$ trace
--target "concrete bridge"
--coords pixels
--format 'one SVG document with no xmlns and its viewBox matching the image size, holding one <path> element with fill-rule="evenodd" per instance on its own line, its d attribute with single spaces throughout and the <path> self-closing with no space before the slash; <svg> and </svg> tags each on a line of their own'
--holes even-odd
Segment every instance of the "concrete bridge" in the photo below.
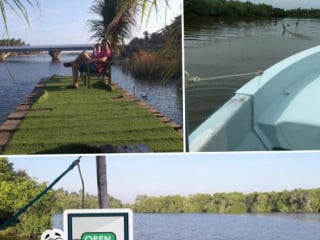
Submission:
<svg viewBox="0 0 320 240">
<path fill-rule="evenodd" d="M 90 50 L 92 49 L 94 44 L 90 43 L 92 44 L 72 44 L 52 45 L 41 45 L 35 46 L 37 45 L 29 46 L 6 46 L 0 47 L 0 61 L 4 61 L 6 57 L 10 56 L 11 53 L 26 52 L 31 52 L 48 51 L 48 53 L 52 58 L 53 60 L 57 60 L 61 54 L 62 51 L 75 51 Z"/>
</svg>

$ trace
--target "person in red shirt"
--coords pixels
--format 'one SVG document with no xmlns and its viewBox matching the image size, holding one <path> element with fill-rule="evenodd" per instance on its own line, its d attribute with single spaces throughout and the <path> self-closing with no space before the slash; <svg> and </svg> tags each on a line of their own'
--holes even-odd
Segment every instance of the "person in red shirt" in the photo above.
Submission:
<svg viewBox="0 0 320 240">
<path fill-rule="evenodd" d="M 101 46 L 98 42 L 97 45 L 96 43 L 93 49 L 93 54 L 92 52 L 91 57 L 93 57 L 97 55 L 101 52 Z"/>
<path fill-rule="evenodd" d="M 75 59 L 74 61 L 67 63 L 62 64 L 66 67 L 72 67 L 73 84 L 67 87 L 68 88 L 72 88 L 76 89 L 79 87 L 78 84 L 78 78 L 79 72 L 87 72 L 87 66 L 89 63 L 90 72 L 93 73 L 99 73 L 103 71 L 105 66 L 106 61 L 111 58 L 111 54 L 110 42 L 105 40 L 103 40 L 100 47 L 101 47 L 99 51 L 99 45 L 95 45 L 94 52 L 90 55 L 88 52 L 84 51 L 79 54 Z"/>
</svg>

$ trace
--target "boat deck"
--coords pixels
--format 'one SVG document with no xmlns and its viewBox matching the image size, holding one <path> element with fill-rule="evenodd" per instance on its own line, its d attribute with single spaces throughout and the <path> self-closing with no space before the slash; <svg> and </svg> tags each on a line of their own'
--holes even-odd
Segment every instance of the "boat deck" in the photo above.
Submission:
<svg viewBox="0 0 320 240">
<path fill-rule="evenodd" d="M 320 111 L 317 111 L 316 106 L 319 102 L 320 84 L 320 77 L 319 73 L 314 73 L 291 86 L 286 89 L 283 94 L 274 99 L 273 103 L 268 107 L 258 120 L 259 127 L 275 144 L 279 144 L 276 147 L 288 149 L 296 149 L 296 146 L 301 146 L 302 149 L 307 149 L 315 147 L 320 138 Z"/>
</svg>

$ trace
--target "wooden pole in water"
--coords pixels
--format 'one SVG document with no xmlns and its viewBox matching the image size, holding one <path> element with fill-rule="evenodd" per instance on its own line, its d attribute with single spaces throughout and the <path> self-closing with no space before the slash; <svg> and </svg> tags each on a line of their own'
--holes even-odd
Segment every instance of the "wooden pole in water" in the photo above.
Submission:
<svg viewBox="0 0 320 240">
<path fill-rule="evenodd" d="M 107 188 L 107 184 L 106 161 L 106 157 L 104 156 L 96 156 L 97 177 L 98 194 L 99 204 L 99 208 L 108 208 L 109 206 Z"/>
</svg>

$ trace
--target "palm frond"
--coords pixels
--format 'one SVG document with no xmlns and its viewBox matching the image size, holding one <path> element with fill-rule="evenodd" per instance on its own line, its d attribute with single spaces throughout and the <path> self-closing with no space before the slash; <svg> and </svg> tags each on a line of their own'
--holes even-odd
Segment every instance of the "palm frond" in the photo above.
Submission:
<svg viewBox="0 0 320 240">
<path fill-rule="evenodd" d="M 158 6 L 159 0 L 137 0 L 138 2 L 137 6 L 141 13 L 140 21 L 140 25 L 142 25 L 145 23 L 146 27 L 148 25 L 151 15 L 154 14 L 158 15 Z M 170 9 L 169 0 L 161 0 L 159 1 L 163 1 L 165 5 L 165 19 L 167 18 L 166 15 L 167 9 Z M 145 18 L 146 20 L 144 21 Z M 146 15 L 146 18 L 145 17 Z"/>
<path fill-rule="evenodd" d="M 89 20 L 88 23 L 90 26 L 90 31 L 94 33 L 90 38 L 100 40 L 106 38 L 110 41 L 114 49 L 116 47 L 122 44 L 123 39 L 129 37 L 131 28 L 135 22 L 135 12 L 137 0 L 96 0 L 90 9 L 92 12 L 99 16 L 100 20 Z"/>
<path fill-rule="evenodd" d="M 30 25 L 29 21 L 28 12 L 26 8 L 26 4 L 31 5 L 29 6 L 34 7 L 34 3 L 32 2 L 35 2 L 39 10 L 41 9 L 39 0 L 26 0 L 26 3 L 20 0 L 15 0 L 11 1 L 7 0 L 0 0 L 0 7 L 2 18 L 5 28 L 6 33 L 9 38 L 9 30 L 7 25 L 6 8 L 8 8 L 12 10 L 28 27 Z"/>
<path fill-rule="evenodd" d="M 134 26 L 135 22 L 135 1 L 127 0 L 123 0 L 119 9 L 117 15 L 109 25 L 107 29 L 106 36 L 111 42 L 117 46 L 122 45 L 125 38 L 129 38 L 131 31 L 131 27 Z"/>
<path fill-rule="evenodd" d="M 162 30 L 165 37 L 165 41 L 164 46 L 160 49 L 159 54 L 159 56 L 169 56 L 171 59 L 170 63 L 169 63 L 165 69 L 162 74 L 163 76 L 163 81 L 165 82 L 172 77 L 172 76 L 177 75 L 181 78 L 182 78 L 182 34 L 181 15 L 177 17 L 176 17 L 173 23 Z"/>
<path fill-rule="evenodd" d="M 155 10 L 156 14 L 158 13 L 157 2 L 157 0 L 153 0 L 153 2 L 152 2 L 147 15 L 146 24 L 147 25 L 149 21 L 152 11 L 153 7 Z"/>
<path fill-rule="evenodd" d="M 5 30 L 8 36 L 8 31 L 9 33 L 7 25 L 7 20 L 5 8 L 4 3 L 2 0 L 0 0 L 0 7 L 1 13 L 5 28 Z"/>
</svg>

